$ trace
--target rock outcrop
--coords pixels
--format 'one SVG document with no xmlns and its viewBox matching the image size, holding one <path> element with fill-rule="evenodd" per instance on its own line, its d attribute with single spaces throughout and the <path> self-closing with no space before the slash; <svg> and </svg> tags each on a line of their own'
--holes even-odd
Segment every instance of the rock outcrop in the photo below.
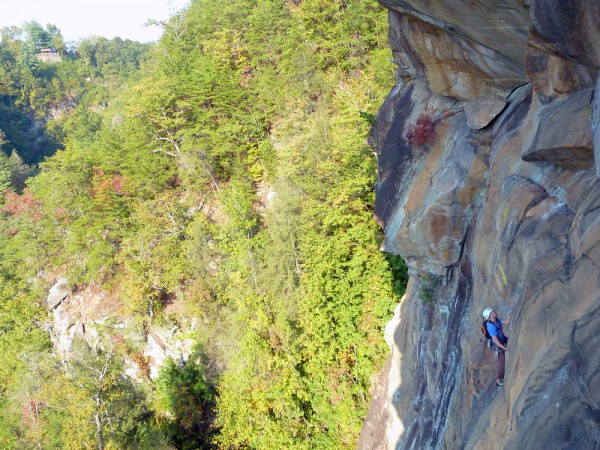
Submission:
<svg viewBox="0 0 600 450">
<path fill-rule="evenodd" d="M 385 333 L 392 353 L 381 377 L 360 440 L 361 449 L 600 449 L 600 360 L 596 350 L 600 345 L 600 47 L 600 1 L 512 0 L 496 3 L 474 0 L 379 0 L 389 10 L 391 47 L 398 68 L 398 81 L 378 115 L 371 142 L 378 156 L 379 168 L 375 214 L 386 235 L 382 250 L 403 256 L 411 274 L 408 289 Z M 489 305 L 510 318 L 505 387 L 495 387 L 496 363 L 480 332 L 482 310 Z M 433 299 L 423 295 L 424 289 L 435 289 Z"/>
<path fill-rule="evenodd" d="M 106 345 L 103 339 L 110 339 L 116 342 L 126 339 L 132 347 L 137 348 L 137 353 L 132 351 L 132 358 L 126 360 L 126 373 L 133 379 L 145 377 L 156 379 L 163 364 L 168 358 L 178 361 L 186 361 L 194 351 L 197 341 L 188 337 L 196 326 L 195 321 L 168 327 L 137 323 L 130 317 L 123 314 L 123 305 L 120 299 L 92 286 L 79 291 L 70 287 L 66 278 L 60 278 L 50 289 L 47 298 L 47 306 L 53 317 L 50 327 L 50 335 L 54 345 L 54 350 L 64 359 L 70 359 L 75 339 L 82 339 L 91 347 Z"/>
</svg>

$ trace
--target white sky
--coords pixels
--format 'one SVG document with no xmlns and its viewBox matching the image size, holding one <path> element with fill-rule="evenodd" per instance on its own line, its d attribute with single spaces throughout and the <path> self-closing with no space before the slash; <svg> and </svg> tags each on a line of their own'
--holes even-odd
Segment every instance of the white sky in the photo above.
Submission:
<svg viewBox="0 0 600 450">
<path fill-rule="evenodd" d="M 49 23 L 56 25 L 60 30 L 65 41 L 75 41 L 93 35 L 103 36 L 109 39 L 119 36 L 124 39 L 128 39 L 144 42 L 157 41 L 163 31 L 158 26 L 146 27 L 142 24 L 148 19 L 165 20 L 188 4 L 190 0 L 0 0 L 0 27 L 15 25 L 19 27 L 25 22 L 34 20 L 45 27 Z"/>
</svg>

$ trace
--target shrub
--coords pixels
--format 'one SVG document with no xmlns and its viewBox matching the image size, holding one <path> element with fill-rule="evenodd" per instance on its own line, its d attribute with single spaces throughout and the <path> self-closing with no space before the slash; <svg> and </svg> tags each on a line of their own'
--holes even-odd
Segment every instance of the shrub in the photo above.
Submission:
<svg viewBox="0 0 600 450">
<path fill-rule="evenodd" d="M 376 121 L 376 116 L 375 114 L 363 111 L 360 111 L 359 114 L 360 118 L 364 120 L 369 126 L 374 126 Z"/>
<path fill-rule="evenodd" d="M 427 144 L 431 144 L 436 139 L 437 135 L 435 130 L 438 120 L 433 118 L 430 114 L 423 114 L 417 118 L 414 124 L 408 124 L 405 129 L 405 136 L 409 144 L 413 147 L 421 147 Z"/>
<path fill-rule="evenodd" d="M 441 284 L 441 277 L 439 276 L 429 275 L 431 276 L 424 276 L 420 278 L 420 282 L 419 293 L 418 295 L 420 300 L 425 303 L 431 303 L 435 302 L 436 296 L 438 289 Z"/>
</svg>

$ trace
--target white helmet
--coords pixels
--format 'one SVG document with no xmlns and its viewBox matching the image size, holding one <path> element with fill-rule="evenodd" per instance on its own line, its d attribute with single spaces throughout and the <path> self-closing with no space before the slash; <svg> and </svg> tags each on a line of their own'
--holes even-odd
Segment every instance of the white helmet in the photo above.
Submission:
<svg viewBox="0 0 600 450">
<path fill-rule="evenodd" d="M 482 314 L 484 319 L 487 320 L 488 320 L 490 316 L 493 311 L 493 308 L 486 308 L 483 312 Z"/>
</svg>

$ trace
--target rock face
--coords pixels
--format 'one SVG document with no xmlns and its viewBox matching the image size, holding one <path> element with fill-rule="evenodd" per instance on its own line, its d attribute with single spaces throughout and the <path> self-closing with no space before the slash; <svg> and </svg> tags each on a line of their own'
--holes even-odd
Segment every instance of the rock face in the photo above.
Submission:
<svg viewBox="0 0 600 450">
<path fill-rule="evenodd" d="M 196 326 L 195 320 L 185 326 L 186 330 L 176 325 L 168 329 L 150 325 L 136 324 L 122 314 L 123 305 L 120 299 L 101 290 L 90 287 L 80 291 L 70 288 L 66 279 L 61 277 L 50 289 L 47 298 L 47 305 L 53 316 L 50 333 L 56 351 L 64 360 L 70 357 L 75 339 L 83 339 L 91 348 L 101 344 L 101 336 L 110 336 L 114 341 L 126 338 L 131 343 L 135 343 L 139 350 L 135 361 L 131 360 L 126 361 L 126 372 L 133 379 L 145 376 L 155 380 L 158 376 L 160 368 L 168 357 L 176 361 L 186 361 L 193 352 L 196 344 L 194 340 L 187 337 Z"/>
<path fill-rule="evenodd" d="M 361 437 L 361 449 L 600 449 L 600 301 L 600 179 L 600 2 L 585 0 L 509 0 L 495 4 L 481 0 L 380 0 L 390 11 L 390 44 L 399 69 L 399 81 L 380 110 L 371 141 L 380 162 L 375 217 L 386 233 L 382 250 L 404 256 L 411 276 L 408 289 L 385 333 L 392 352 L 378 384 Z M 510 317 L 505 387 L 496 388 L 496 362 L 480 331 L 482 310 L 489 306 Z M 423 294 L 433 288 L 433 297 Z"/>
</svg>

